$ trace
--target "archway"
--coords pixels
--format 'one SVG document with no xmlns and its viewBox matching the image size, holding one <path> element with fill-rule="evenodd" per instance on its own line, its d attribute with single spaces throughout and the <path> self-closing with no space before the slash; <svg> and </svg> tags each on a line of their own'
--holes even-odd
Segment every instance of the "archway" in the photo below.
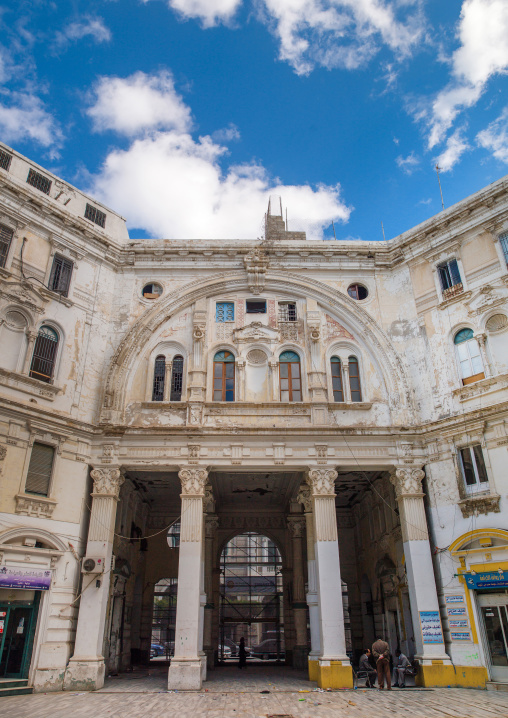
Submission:
<svg viewBox="0 0 508 718">
<path fill-rule="evenodd" d="M 234 537 L 227 542 L 221 553 L 220 566 L 219 659 L 222 663 L 237 658 L 240 638 L 244 636 L 249 663 L 262 661 L 281 662 L 285 660 L 282 560 L 280 552 L 273 540 L 266 536 L 254 532 L 248 531 Z"/>
</svg>

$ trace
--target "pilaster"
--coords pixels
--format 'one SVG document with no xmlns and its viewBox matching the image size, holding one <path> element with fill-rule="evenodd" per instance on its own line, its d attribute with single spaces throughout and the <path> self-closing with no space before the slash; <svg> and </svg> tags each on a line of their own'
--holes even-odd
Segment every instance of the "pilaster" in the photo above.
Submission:
<svg viewBox="0 0 508 718">
<path fill-rule="evenodd" d="M 302 545 L 305 528 L 305 518 L 301 516 L 291 516 L 287 518 L 292 540 L 292 557 L 293 577 L 292 606 L 295 634 L 295 644 L 293 648 L 293 668 L 304 669 L 307 665 L 307 605 L 305 601 L 305 595 Z"/>
</svg>

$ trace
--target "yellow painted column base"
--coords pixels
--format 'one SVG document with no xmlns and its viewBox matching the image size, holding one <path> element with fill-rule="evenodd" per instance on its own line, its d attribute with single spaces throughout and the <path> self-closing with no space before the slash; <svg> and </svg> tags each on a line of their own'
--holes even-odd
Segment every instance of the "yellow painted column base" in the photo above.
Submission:
<svg viewBox="0 0 508 718">
<path fill-rule="evenodd" d="M 318 673 L 316 679 L 319 687 L 323 689 L 344 689 L 353 688 L 353 675 L 351 665 L 344 665 L 339 661 L 330 661 L 330 665 L 321 665 L 317 662 Z"/>
<path fill-rule="evenodd" d="M 420 665 L 416 679 L 416 685 L 424 687 L 449 687 L 479 688 L 484 689 L 488 680 L 488 674 L 486 668 L 482 666 L 475 666 L 477 667 L 445 665 L 438 662 L 433 662 L 433 665 Z"/>
<path fill-rule="evenodd" d="M 308 668 L 309 680 L 312 681 L 318 681 L 319 669 L 319 665 L 318 660 L 310 660 L 309 658 L 308 663 Z"/>
</svg>

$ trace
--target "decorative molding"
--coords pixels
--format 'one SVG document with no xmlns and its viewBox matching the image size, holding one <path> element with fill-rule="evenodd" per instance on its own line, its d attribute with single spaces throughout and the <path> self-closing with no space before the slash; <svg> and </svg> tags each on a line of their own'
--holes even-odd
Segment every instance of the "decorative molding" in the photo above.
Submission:
<svg viewBox="0 0 508 718">
<path fill-rule="evenodd" d="M 212 485 L 208 483 L 205 486 L 205 490 L 203 504 L 203 510 L 212 515 L 215 511 L 215 498 L 214 500 Z"/>
<path fill-rule="evenodd" d="M 258 247 L 244 257 L 244 265 L 247 272 L 247 278 L 249 290 L 255 295 L 259 295 L 263 291 L 265 284 L 267 270 L 269 266 L 269 259 L 267 254 L 262 248 Z"/>
<path fill-rule="evenodd" d="M 91 476 L 93 480 L 93 496 L 108 496 L 118 498 L 121 487 L 126 479 L 119 468 L 96 468 L 91 471 Z"/>
<path fill-rule="evenodd" d="M 284 515 L 273 515 L 255 516 L 249 515 L 245 516 L 239 515 L 234 515 L 232 516 L 225 516 L 220 518 L 221 529 L 285 529 Z"/>
<path fill-rule="evenodd" d="M 390 474 L 390 481 L 395 488 L 397 498 L 399 498 L 410 495 L 417 496 L 423 496 L 421 483 L 426 473 L 420 468 L 405 468 L 397 468 L 394 472 Z"/>
<path fill-rule="evenodd" d="M 479 514 L 498 513 L 500 512 L 500 495 L 488 495 L 486 496 L 471 496 L 458 502 L 458 504 L 464 518 L 474 516 L 478 516 Z"/>
<path fill-rule="evenodd" d="M 215 538 L 216 533 L 219 526 L 219 518 L 215 515 L 209 515 L 205 517 L 205 534 L 206 538 L 211 539 Z"/>
<path fill-rule="evenodd" d="M 313 497 L 320 496 L 335 496 L 335 481 L 338 475 L 337 471 L 333 469 L 309 469 L 306 479 L 308 485 L 309 485 Z"/>
<path fill-rule="evenodd" d="M 17 514 L 42 518 L 51 518 L 53 512 L 57 502 L 48 498 L 23 494 L 19 494 L 15 495 L 16 505 L 15 511 Z"/>
<path fill-rule="evenodd" d="M 304 534 L 306 523 L 305 517 L 301 516 L 290 516 L 287 520 L 288 527 L 290 531 L 293 538 L 303 538 Z"/>
<path fill-rule="evenodd" d="M 298 492 L 297 497 L 297 502 L 301 503 L 304 507 L 305 512 L 312 512 L 312 496 L 310 487 L 306 484 L 302 484 Z"/>
<path fill-rule="evenodd" d="M 508 388 L 508 373 L 503 373 L 495 376 L 486 378 L 465 386 L 462 386 L 457 389 L 453 390 L 452 394 L 458 398 L 461 402 L 484 394 L 488 394 Z"/>
<path fill-rule="evenodd" d="M 53 401 L 62 390 L 60 387 L 35 379 L 23 374 L 2 368 L 0 368 L 0 384 L 35 396 L 39 396 L 49 400 Z"/>
<path fill-rule="evenodd" d="M 182 487 L 182 495 L 189 497 L 205 497 L 205 488 L 208 475 L 207 470 L 203 468 L 185 467 L 178 472 Z"/>
<path fill-rule="evenodd" d="M 247 353 L 246 357 L 249 363 L 255 365 L 263 365 L 267 363 L 268 358 L 266 354 L 263 350 L 259 349 L 252 349 Z"/>
</svg>

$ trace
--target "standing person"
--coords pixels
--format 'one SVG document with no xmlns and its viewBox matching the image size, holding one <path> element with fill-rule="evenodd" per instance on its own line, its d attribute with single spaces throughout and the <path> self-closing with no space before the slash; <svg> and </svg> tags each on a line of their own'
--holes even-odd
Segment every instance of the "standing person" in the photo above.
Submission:
<svg viewBox="0 0 508 718">
<path fill-rule="evenodd" d="M 247 655 L 245 647 L 244 637 L 243 636 L 240 640 L 239 649 L 239 666 L 238 664 L 239 669 L 245 668 L 246 666 L 246 659 Z"/>
<path fill-rule="evenodd" d="M 397 649 L 395 653 L 396 653 L 397 662 L 394 668 L 394 675 L 395 679 L 394 686 L 396 687 L 405 688 L 405 677 L 407 669 L 411 668 L 411 664 L 409 660 L 401 651 Z"/>
<path fill-rule="evenodd" d="M 371 652 L 369 648 L 366 648 L 360 658 L 359 665 L 359 671 L 365 671 L 368 677 L 367 678 L 366 687 L 373 688 L 375 687 L 376 675 L 377 675 L 376 671 L 371 664 L 370 661 Z"/>
<path fill-rule="evenodd" d="M 376 662 L 379 690 L 384 690 L 384 682 L 386 678 L 387 690 L 391 690 L 391 678 L 389 658 L 390 654 L 389 647 L 387 643 L 382 638 L 378 638 L 372 647 L 372 652 Z"/>
</svg>

